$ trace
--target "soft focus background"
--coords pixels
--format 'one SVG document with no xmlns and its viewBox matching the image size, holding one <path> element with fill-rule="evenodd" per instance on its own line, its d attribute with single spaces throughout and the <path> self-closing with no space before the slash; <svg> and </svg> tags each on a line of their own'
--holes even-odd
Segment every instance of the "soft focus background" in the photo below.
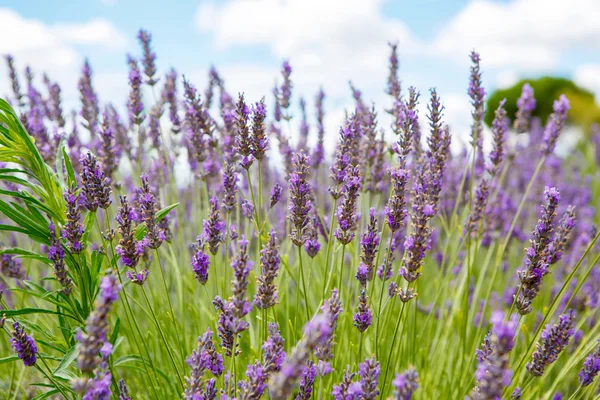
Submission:
<svg viewBox="0 0 600 400">
<path fill-rule="evenodd" d="M 12 53 L 20 70 L 30 64 L 40 82 L 44 71 L 61 84 L 66 110 L 77 103 L 77 78 L 85 57 L 90 59 L 100 100 L 124 107 L 128 92 L 126 53 L 138 54 L 138 45 L 135 36 L 140 27 L 152 32 L 158 65 L 164 72 L 173 65 L 199 88 L 206 87 L 209 66 L 213 65 L 219 70 L 232 94 L 243 91 L 251 102 L 267 95 L 267 105 L 272 103 L 271 89 L 275 83 L 282 60 L 289 58 L 294 69 L 295 99 L 301 96 L 307 99 L 309 113 L 314 111 L 314 96 L 321 85 L 326 93 L 326 132 L 337 132 L 343 119 L 344 108 L 351 108 L 353 103 L 348 83 L 350 79 L 365 97 L 383 107 L 390 101 L 384 92 L 387 73 L 388 41 L 399 42 L 400 74 L 404 87 L 414 85 L 423 93 L 436 86 L 447 109 L 446 119 L 453 130 L 454 137 L 464 141 L 468 137 L 471 109 L 466 92 L 469 70 L 469 51 L 474 48 L 481 53 L 484 85 L 490 95 L 495 89 L 509 87 L 524 78 L 530 79 L 546 76 L 567 78 L 591 93 L 583 102 L 570 135 L 564 135 L 558 151 L 565 151 L 578 133 L 589 130 L 592 122 L 600 120 L 600 113 L 593 99 L 600 97 L 600 1 L 594 0 L 479 0 L 473 1 L 451 0 L 394 1 L 372 0 L 234 0 L 213 1 L 91 0 L 86 1 L 4 0 L 0 9 L 0 54 Z M 0 96 L 9 93 L 6 64 L 0 64 Z M 326 149 L 331 151 L 337 137 L 326 135 Z M 556 93 L 549 92 L 547 96 L 557 98 Z"/>
</svg>

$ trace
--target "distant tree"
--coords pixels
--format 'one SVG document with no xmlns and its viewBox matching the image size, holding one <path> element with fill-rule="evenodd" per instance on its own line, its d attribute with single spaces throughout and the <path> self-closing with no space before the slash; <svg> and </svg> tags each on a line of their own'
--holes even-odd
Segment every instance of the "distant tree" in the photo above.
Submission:
<svg viewBox="0 0 600 400">
<path fill-rule="evenodd" d="M 502 99 L 507 98 L 506 107 L 507 114 L 513 121 L 517 110 L 517 100 L 521 94 L 522 87 L 525 83 L 529 83 L 535 91 L 536 107 L 533 116 L 538 117 L 545 123 L 548 117 L 552 112 L 553 103 L 562 93 L 568 97 L 571 104 L 571 110 L 569 114 L 569 122 L 583 127 L 587 131 L 594 122 L 600 122 L 600 109 L 595 102 L 594 95 L 589 91 L 577 85 L 569 79 L 548 76 L 535 79 L 525 79 L 508 88 L 496 90 L 487 98 L 486 111 L 484 120 L 487 125 L 491 126 L 494 116 L 494 112 Z"/>
</svg>

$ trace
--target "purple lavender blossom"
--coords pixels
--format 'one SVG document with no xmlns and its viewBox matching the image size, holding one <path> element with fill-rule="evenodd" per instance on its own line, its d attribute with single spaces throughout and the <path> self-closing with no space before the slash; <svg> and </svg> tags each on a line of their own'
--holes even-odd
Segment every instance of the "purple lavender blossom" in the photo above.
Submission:
<svg viewBox="0 0 600 400">
<path fill-rule="evenodd" d="M 536 343 L 536 351 L 533 353 L 531 362 L 527 363 L 526 368 L 528 372 L 534 376 L 542 376 L 546 367 L 556 361 L 563 349 L 567 347 L 569 340 L 575 332 L 575 314 L 572 309 L 566 313 L 559 316 L 558 322 L 554 326 L 547 325 L 541 336 L 542 342 Z"/>
<path fill-rule="evenodd" d="M 499 104 L 495 112 L 495 116 L 492 125 L 492 137 L 493 147 L 489 155 L 490 163 L 487 168 L 487 169 L 493 177 L 496 173 L 499 166 L 503 161 L 505 153 L 504 144 L 509 124 L 509 120 L 506 115 L 504 107 L 507 99 L 503 99 Z"/>
<path fill-rule="evenodd" d="M 374 263 L 378 248 L 379 248 L 380 240 L 378 228 L 378 222 L 376 210 L 372 206 L 369 213 L 369 223 L 366 230 L 362 236 L 360 241 L 361 249 L 361 266 L 365 267 L 367 280 L 372 280 L 374 276 L 374 271 L 375 267 Z"/>
<path fill-rule="evenodd" d="M 481 157 L 483 153 L 483 118 L 485 110 L 484 98 L 486 93 L 481 81 L 480 60 L 480 55 L 476 52 L 472 50 L 470 57 L 472 62 L 468 93 L 473 106 L 473 110 L 472 114 L 473 118 L 472 133 L 471 131 L 472 140 L 472 144 L 476 150 L 478 156 Z"/>
<path fill-rule="evenodd" d="M 309 158 L 302 150 L 294 156 L 294 171 L 289 178 L 289 195 L 290 199 L 289 208 L 289 214 L 288 218 L 291 223 L 290 241 L 299 247 L 303 245 L 307 238 L 306 231 L 309 220 L 309 213 L 312 207 L 311 198 L 311 187 L 308 180 L 309 174 Z"/>
<path fill-rule="evenodd" d="M 88 60 L 86 59 L 83 67 L 81 76 L 78 83 L 78 87 L 80 94 L 80 99 L 82 104 L 81 115 L 85 121 L 84 126 L 91 133 L 93 141 L 97 128 L 99 112 L 98 98 L 92 84 L 92 71 Z"/>
<path fill-rule="evenodd" d="M 553 109 L 553 113 L 549 118 L 544 133 L 544 142 L 542 146 L 543 155 L 547 156 L 553 153 L 559 136 L 566 123 L 567 118 L 567 114 L 570 108 L 570 104 L 565 95 L 561 95 L 559 99 L 554 102 Z"/>
<path fill-rule="evenodd" d="M 504 388 L 511 384 L 512 374 L 510 367 L 508 354 L 513 348 L 518 321 L 516 315 L 513 315 L 511 319 L 505 322 L 505 314 L 501 311 L 497 311 L 492 314 L 491 320 L 492 324 L 492 337 L 491 342 L 487 342 L 488 348 L 478 353 L 479 364 L 475 375 L 477 384 L 473 391 L 473 399 L 492 399 L 501 398 Z"/>
<path fill-rule="evenodd" d="M 283 188 L 277 182 L 273 187 L 270 192 L 270 203 L 269 208 L 272 208 L 280 201 Z"/>
<path fill-rule="evenodd" d="M 21 93 L 21 89 L 16 70 L 14 64 L 14 59 L 12 55 L 8 54 L 4 56 L 5 58 L 9 72 L 9 78 L 11 82 L 11 86 L 13 93 L 14 98 L 16 101 L 16 106 L 20 107 L 24 107 L 23 97 L 25 96 Z"/>
<path fill-rule="evenodd" d="M 116 151 L 115 134 L 113 130 L 112 121 L 110 110 L 107 107 L 102 114 L 102 121 L 99 132 L 99 136 L 101 145 L 99 155 L 101 161 L 104 168 L 104 171 L 109 181 L 112 181 L 112 177 L 115 170 L 117 169 L 118 163 Z"/>
<path fill-rule="evenodd" d="M 466 236 L 476 235 L 479 229 L 481 221 L 482 221 L 486 213 L 487 202 L 489 193 L 489 185 L 488 180 L 484 178 L 480 182 L 475 191 L 474 203 L 465 226 Z"/>
<path fill-rule="evenodd" d="M 251 151 L 252 156 L 260 162 L 264 156 L 269 146 L 269 142 L 266 133 L 266 127 L 265 123 L 266 115 L 266 110 L 264 98 L 261 101 L 256 103 L 252 109 L 252 135 L 251 140 L 252 144 Z"/>
<path fill-rule="evenodd" d="M 326 340 L 331 331 L 329 323 L 329 317 L 326 315 L 318 315 L 306 324 L 304 331 L 304 336 L 294 349 L 291 355 L 284 363 L 280 371 L 271 378 L 269 385 L 269 391 L 270 395 L 273 400 L 281 400 L 288 399 L 293 389 L 295 384 L 300 377 L 306 363 L 316 348 Z"/>
<path fill-rule="evenodd" d="M 304 244 L 304 247 L 309 257 L 312 258 L 316 257 L 321 248 L 321 244 L 319 243 L 318 236 L 318 226 L 317 228 L 318 222 L 317 217 L 313 216 L 310 220 L 306 230 L 307 234 L 307 238 Z"/>
<path fill-rule="evenodd" d="M 243 216 L 249 219 L 251 219 L 255 216 L 254 212 L 255 210 L 254 206 L 249 200 L 245 199 L 243 199 L 241 204 L 241 208 Z"/>
<path fill-rule="evenodd" d="M 155 66 L 156 54 L 152 51 L 151 44 L 151 35 L 147 30 L 140 29 L 138 33 L 137 37 L 142 47 L 143 52 L 142 63 L 144 67 L 144 73 L 146 76 L 146 82 L 149 86 L 153 86 L 159 81 L 155 78 L 156 70 L 156 64 Z"/>
<path fill-rule="evenodd" d="M 83 154 L 80 160 L 82 167 L 80 175 L 82 189 L 81 194 L 83 198 L 83 205 L 90 211 L 95 212 L 98 208 L 107 209 L 112 202 L 110 197 L 111 193 L 110 181 L 106 176 L 103 169 L 97 161 L 96 157 L 90 152 L 84 155 Z"/>
<path fill-rule="evenodd" d="M 114 275 L 110 274 L 102 279 L 99 296 L 96 301 L 94 309 L 87 318 L 85 332 L 80 329 L 76 335 L 78 343 L 79 354 L 78 359 L 78 368 L 84 372 L 91 372 L 97 367 L 101 360 L 99 356 L 100 350 L 107 340 L 107 336 L 109 325 L 108 320 L 108 316 L 113 304 L 117 299 L 121 286 Z"/>
<path fill-rule="evenodd" d="M 287 112 L 289 112 L 290 103 L 293 85 L 290 77 L 292 72 L 292 68 L 288 60 L 285 60 L 282 65 L 282 70 L 283 82 L 279 91 L 278 102 L 281 108 Z M 288 113 L 282 117 L 288 121 L 291 117 Z"/>
<path fill-rule="evenodd" d="M 236 308 L 232 301 L 224 301 L 218 296 L 213 300 L 213 304 L 219 312 L 218 329 L 218 335 L 221 340 L 221 347 L 223 348 L 225 356 L 230 357 L 238 354 L 237 346 L 235 349 L 234 347 L 234 340 L 235 336 L 248 329 L 249 325 L 247 322 L 240 320 L 237 316 Z"/>
<path fill-rule="evenodd" d="M 132 283 L 137 285 L 142 286 L 148 278 L 149 272 L 147 268 L 144 268 L 144 269 L 138 272 L 127 271 L 126 273 L 127 277 L 131 280 Z"/>
<path fill-rule="evenodd" d="M 214 255 L 216 255 L 218 250 L 219 244 L 223 241 L 224 237 L 223 233 L 226 227 L 224 222 L 220 219 L 218 198 L 214 197 L 210 199 L 210 211 L 208 219 L 203 221 L 204 232 L 203 234 L 209 247 L 210 252 Z"/>
<path fill-rule="evenodd" d="M 129 393 L 129 390 L 123 378 L 118 382 L 119 394 L 119 400 L 133 400 Z"/>
<path fill-rule="evenodd" d="M 190 83 L 184 79 L 183 85 L 184 87 L 185 126 L 186 132 L 186 138 L 188 149 L 188 156 L 190 160 L 198 164 L 202 164 L 206 158 L 206 140 L 205 136 L 210 136 L 212 132 L 212 124 L 207 111 L 202 103 L 195 87 Z"/>
<path fill-rule="evenodd" d="M 385 208 L 385 221 L 392 232 L 396 232 L 404 226 L 407 213 L 406 204 L 407 206 L 406 189 L 409 177 L 409 171 L 399 168 L 394 168 L 389 171 L 392 183 L 392 193 L 389 198 Z"/>
<path fill-rule="evenodd" d="M 0 258 L 0 273 L 9 278 L 13 278 L 18 280 L 22 280 L 26 278 L 26 272 L 23 268 L 22 261 L 11 254 L 3 254 Z"/>
<path fill-rule="evenodd" d="M 235 143 L 236 151 L 242 158 L 240 165 L 245 169 L 249 169 L 252 164 L 254 159 L 253 154 L 254 150 L 253 145 L 253 140 L 248 123 L 250 116 L 250 108 L 246 105 L 243 94 L 240 93 L 236 107 L 236 130 Z"/>
<path fill-rule="evenodd" d="M 345 246 L 354 239 L 356 227 L 358 221 L 357 210 L 357 202 L 362 186 L 362 182 L 359 165 L 354 167 L 350 167 L 346 175 L 344 183 L 343 192 L 344 197 L 342 202 L 337 209 L 335 213 L 338 221 L 339 226 L 334 233 L 337 240 Z"/>
<path fill-rule="evenodd" d="M 237 318 L 241 318 L 248 314 L 252 308 L 252 304 L 247 300 L 246 295 L 247 288 L 249 283 L 248 278 L 250 272 L 253 266 L 253 262 L 249 260 L 249 257 L 247 253 L 248 242 L 243 235 L 242 235 L 238 241 L 239 249 L 237 256 L 233 259 L 231 264 L 234 274 L 234 279 L 232 282 L 232 290 L 233 294 L 231 300 L 234 307 L 234 313 Z"/>
<path fill-rule="evenodd" d="M 267 378 L 273 373 L 280 371 L 286 358 L 286 355 L 284 349 L 284 340 L 281 336 L 277 323 L 269 323 L 268 328 L 268 337 L 262 346 L 263 354 L 263 358 L 264 372 Z"/>
<path fill-rule="evenodd" d="M 360 295 L 357 310 L 353 318 L 354 322 L 354 326 L 362 333 L 372 324 L 372 314 L 371 310 L 369 306 L 368 297 L 365 290 L 361 288 Z"/>
<path fill-rule="evenodd" d="M 362 399 L 369 400 L 374 400 L 379 396 L 380 392 L 378 386 L 378 381 L 380 373 L 380 365 L 373 355 L 371 358 L 367 358 L 363 363 L 359 364 L 359 374 L 361 378 L 360 383 L 361 383 Z"/>
<path fill-rule="evenodd" d="M 271 307 L 278 303 L 277 294 L 277 287 L 274 282 L 277 277 L 280 264 L 279 246 L 275 231 L 271 230 L 269 233 L 269 241 L 263 247 L 261 251 L 260 263 L 261 273 L 257 280 L 258 287 L 254 299 L 254 304 L 260 309 L 266 309 Z"/>
<path fill-rule="evenodd" d="M 14 330 L 11 335 L 12 336 L 11 341 L 12 346 L 17 354 L 19 359 L 23 360 L 24 365 L 28 367 L 35 365 L 37 360 L 36 356 L 38 352 L 38 349 L 35 340 L 25 332 L 24 328 L 19 322 L 14 322 L 13 325 Z"/>
<path fill-rule="evenodd" d="M 238 177 L 237 173 L 233 164 L 226 163 L 223 170 L 222 186 L 223 194 L 222 204 L 223 210 L 227 213 L 231 213 L 234 209 L 237 201 L 236 196 L 238 188 L 237 185 Z"/>
<path fill-rule="evenodd" d="M 163 101 L 169 105 L 169 119 L 172 125 L 171 128 L 172 132 L 176 134 L 180 132 L 182 124 L 178 112 L 177 89 L 177 73 L 175 69 L 171 69 L 166 75 L 165 82 L 162 93 L 162 97 Z"/>
<path fill-rule="evenodd" d="M 142 94 L 141 90 L 142 78 L 137 62 L 135 59 L 130 58 L 129 63 L 130 68 L 129 75 L 129 81 L 130 91 L 128 101 L 129 120 L 131 125 L 140 125 L 146 117 L 143 115 L 144 105 L 142 99 Z"/>
<path fill-rule="evenodd" d="M 314 383 L 317 373 L 317 368 L 313 361 L 309 360 L 303 370 L 300 381 L 299 391 L 295 399 L 298 400 L 310 400 L 312 397 Z"/>
<path fill-rule="evenodd" d="M 548 247 L 548 263 L 552 265 L 558 262 L 562 257 L 563 251 L 570 241 L 572 233 L 576 225 L 576 218 L 575 211 L 573 206 L 569 206 L 563 215 L 557 227 L 552 240 Z"/>
<path fill-rule="evenodd" d="M 196 243 L 192 246 L 195 251 L 192 260 L 191 265 L 196 278 L 202 285 L 206 284 L 208 277 L 208 272 L 210 264 L 210 257 L 205 251 L 206 244 L 204 236 L 197 236 Z"/>
<path fill-rule="evenodd" d="M 144 252 L 145 242 L 135 240 L 135 229 L 133 225 L 133 222 L 135 218 L 135 213 L 132 207 L 130 206 L 126 196 L 121 196 L 120 201 L 121 205 L 115 218 L 117 221 L 119 226 L 118 230 L 121 237 L 115 251 L 120 257 L 123 265 L 134 269 L 143 253 Z"/>
<path fill-rule="evenodd" d="M 554 222 L 556 215 L 556 211 L 560 198 L 560 192 L 555 188 L 550 188 L 546 187 L 544 193 L 546 200 L 546 204 L 542 206 L 542 214 L 532 234 L 531 244 L 526 252 L 525 269 L 517 271 L 520 282 L 520 286 L 518 296 L 515 301 L 517 309 L 522 315 L 528 314 L 532 309 L 532 303 L 539 292 L 543 276 L 548 273 L 548 248 L 551 243 L 554 229 Z"/>
<path fill-rule="evenodd" d="M 334 357 L 333 350 L 335 343 L 335 330 L 337 326 L 337 321 L 340 315 L 343 311 L 338 289 L 333 289 L 331 298 L 325 301 L 323 306 L 321 308 L 322 312 L 329 317 L 329 321 L 330 333 L 324 342 L 316 348 L 315 355 L 317 359 L 321 362 L 329 364 Z M 320 368 L 324 370 L 328 368 Z"/>
<path fill-rule="evenodd" d="M 191 369 L 190 376 L 186 378 L 186 387 L 183 396 L 185 400 L 193 400 L 202 398 L 201 394 L 204 384 L 204 373 L 207 369 L 215 376 L 220 376 L 224 370 L 223 362 L 223 358 L 216 350 L 212 340 L 213 334 L 209 327 L 204 335 L 198 338 L 198 346 L 186 360 L 186 362 Z"/>
<path fill-rule="evenodd" d="M 350 372 L 350 367 L 346 367 L 348 368 L 344 372 L 343 380 L 339 385 L 334 385 L 331 394 L 335 400 L 360 400 L 360 396 L 362 395 L 360 382 L 352 382 L 356 374 Z"/>
<path fill-rule="evenodd" d="M 140 176 L 141 182 L 141 194 L 139 200 L 140 204 L 140 208 L 139 212 L 146 227 L 146 234 L 145 241 L 150 249 L 158 249 L 164 240 L 166 239 L 165 234 L 163 229 L 161 229 L 156 220 L 156 212 L 159 208 L 156 201 L 155 197 L 150 188 L 148 177 L 145 173 Z"/>
<path fill-rule="evenodd" d="M 535 109 L 536 105 L 536 101 L 534 96 L 534 92 L 533 88 L 528 84 L 530 83 L 525 83 L 522 88 L 522 92 L 520 97 L 517 101 L 517 105 L 518 109 L 514 123 L 514 127 L 518 133 L 524 133 L 528 131 L 530 127 L 532 113 Z"/>
<path fill-rule="evenodd" d="M 64 261 L 65 253 L 64 255 L 64 250 L 57 234 L 55 225 L 50 222 L 49 229 L 49 236 L 50 246 L 48 252 L 48 259 L 52 262 L 52 266 L 57 280 L 62 287 L 62 293 L 68 296 L 71 292 L 73 284 L 71 279 L 68 273 L 68 269 Z"/>
<path fill-rule="evenodd" d="M 582 387 L 586 387 L 592 384 L 596 376 L 600 370 L 600 346 L 597 346 L 595 350 L 590 354 L 588 356 L 585 361 L 581 370 L 578 375 L 580 383 Z"/>
<path fill-rule="evenodd" d="M 312 167 L 316 169 L 320 166 L 324 159 L 324 136 L 325 132 L 324 127 L 324 115 L 323 104 L 325 97 L 324 90 L 320 89 L 316 97 L 316 117 L 317 121 L 316 125 L 317 131 L 317 142 L 316 146 L 313 150 L 313 154 L 311 158 L 312 163 Z"/>
<path fill-rule="evenodd" d="M 522 392 L 521 388 L 517 387 L 517 389 L 516 387 L 511 395 L 510 399 L 513 400 L 521 400 L 522 396 Z"/>
<path fill-rule="evenodd" d="M 419 377 L 417 371 L 412 367 L 403 373 L 397 374 L 395 378 L 392 382 L 392 386 L 394 387 L 394 400 L 411 400 L 414 393 L 418 388 L 420 386 L 418 385 Z"/>
<path fill-rule="evenodd" d="M 388 43 L 391 49 L 391 53 L 389 59 L 389 72 L 388 76 L 386 93 L 390 95 L 394 100 L 395 102 L 400 101 L 401 89 L 401 84 L 398 78 L 398 73 L 399 65 L 397 51 L 398 43 Z"/>
</svg>

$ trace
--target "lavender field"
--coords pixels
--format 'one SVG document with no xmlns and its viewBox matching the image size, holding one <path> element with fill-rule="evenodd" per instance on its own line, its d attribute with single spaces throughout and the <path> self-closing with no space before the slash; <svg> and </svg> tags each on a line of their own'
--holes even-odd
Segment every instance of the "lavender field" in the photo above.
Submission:
<svg viewBox="0 0 600 400">
<path fill-rule="evenodd" d="M 200 87 L 176 70 L 158 71 L 151 33 L 140 29 L 137 52 L 128 58 L 128 99 L 99 99 L 93 67 L 87 60 L 73 81 L 79 92 L 78 106 L 71 110 L 61 99 L 61 87 L 41 71 L 18 69 L 12 56 L 5 55 L 12 91 L 0 103 L 0 325 L 0 399 L 338 399 L 599 399 L 600 344 L 600 281 L 598 231 L 600 136 L 582 136 L 577 144 L 557 155 L 555 151 L 576 106 L 566 93 L 553 99 L 552 115 L 542 120 L 536 116 L 536 92 L 525 83 L 515 105 L 503 100 L 496 109 L 488 110 L 478 52 L 463 55 L 472 65 L 463 83 L 471 102 L 469 140 L 463 144 L 448 125 L 443 96 L 428 87 L 415 88 L 401 78 L 396 42 L 389 45 L 389 58 L 379 62 L 389 66 L 385 104 L 374 104 L 351 84 L 347 94 L 354 99 L 335 131 L 326 130 L 327 94 L 323 90 L 304 101 L 296 95 L 294 60 L 283 60 L 273 91 L 258 99 L 229 90 L 217 67 L 210 70 L 209 87 Z M 495 115 L 488 130 L 483 119 L 487 111 Z M 327 143 L 335 143 L 335 152 L 327 152 Z"/>
</svg>

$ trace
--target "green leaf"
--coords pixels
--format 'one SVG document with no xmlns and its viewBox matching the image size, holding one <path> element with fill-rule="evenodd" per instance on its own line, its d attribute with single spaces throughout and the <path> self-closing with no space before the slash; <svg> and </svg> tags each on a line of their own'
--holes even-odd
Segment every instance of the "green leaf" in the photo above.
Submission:
<svg viewBox="0 0 600 400">
<path fill-rule="evenodd" d="M 24 315 L 35 314 L 45 314 L 62 315 L 73 319 L 77 321 L 77 319 L 67 314 L 61 313 L 54 311 L 45 309 L 33 308 L 24 308 L 17 310 L 3 310 L 2 313 L 7 317 L 11 317 Z"/>
<path fill-rule="evenodd" d="M 74 170 L 69 156 L 66 151 L 66 149 L 63 145 L 62 149 L 63 159 L 67 173 L 68 182 L 69 188 L 77 184 Z"/>
<path fill-rule="evenodd" d="M 70 374 L 67 370 L 75 359 L 76 359 L 79 354 L 77 346 L 72 346 L 67 352 L 64 356 L 60 363 L 53 373 L 53 376 L 64 377 L 64 372 L 68 372 Z"/>
</svg>

